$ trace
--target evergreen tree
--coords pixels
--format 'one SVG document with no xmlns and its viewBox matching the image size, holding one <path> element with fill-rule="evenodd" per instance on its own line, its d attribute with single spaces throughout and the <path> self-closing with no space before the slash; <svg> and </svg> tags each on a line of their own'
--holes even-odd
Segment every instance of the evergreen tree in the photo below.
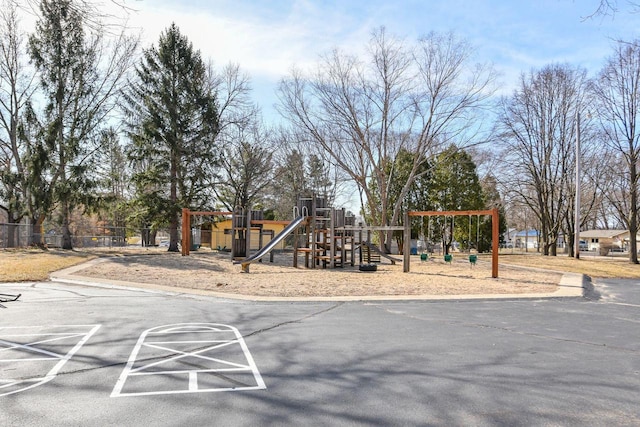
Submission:
<svg viewBox="0 0 640 427">
<path fill-rule="evenodd" d="M 98 155 L 99 162 L 98 168 L 95 172 L 99 181 L 99 189 L 102 201 L 97 208 L 99 218 L 110 227 L 115 227 L 112 231 L 118 243 L 123 244 L 126 236 L 125 229 L 128 210 L 128 187 L 130 180 L 130 175 L 127 165 L 127 160 L 122 148 L 118 134 L 114 128 L 108 128 L 103 131 L 100 136 L 103 149 Z"/>
<path fill-rule="evenodd" d="M 434 162 L 431 184 L 429 190 L 430 204 L 437 210 L 445 211 L 480 210 L 485 208 L 485 199 L 476 169 L 476 165 L 468 153 L 452 145 L 437 156 Z M 436 217 L 432 220 L 434 227 L 442 237 L 443 251 L 448 254 L 454 239 L 469 248 L 469 235 L 470 227 L 473 228 L 475 224 L 470 222 L 469 218 L 456 216 L 452 218 Z"/>
<path fill-rule="evenodd" d="M 178 251 L 178 230 L 181 208 L 199 209 L 205 202 L 207 185 L 213 178 L 212 168 L 216 161 L 218 149 L 214 143 L 219 130 L 214 88 L 200 53 L 180 32 L 177 25 L 173 24 L 160 35 L 158 45 L 145 50 L 136 71 L 136 79 L 130 83 L 130 90 L 127 95 L 131 143 L 129 154 L 136 171 L 132 179 L 136 185 L 138 206 L 141 210 L 140 216 L 155 224 L 168 224 L 170 229 L 169 251 Z"/>
</svg>

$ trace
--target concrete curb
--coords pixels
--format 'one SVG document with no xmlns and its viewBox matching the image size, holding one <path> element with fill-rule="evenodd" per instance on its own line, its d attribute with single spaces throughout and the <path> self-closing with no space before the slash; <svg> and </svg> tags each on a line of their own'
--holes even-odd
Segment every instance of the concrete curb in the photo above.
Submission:
<svg viewBox="0 0 640 427">
<path fill-rule="evenodd" d="M 454 301 L 477 300 L 504 300 L 527 299 L 570 298 L 583 297 L 588 287 L 589 278 L 581 274 L 575 273 L 564 273 L 555 292 L 545 293 L 499 294 L 436 295 L 395 295 L 361 296 L 313 297 L 274 297 L 233 294 L 214 291 L 172 287 L 161 285 L 124 281 L 113 280 L 106 278 L 90 278 L 75 274 L 91 265 L 106 261 L 108 258 L 98 258 L 87 262 L 55 272 L 50 274 L 50 280 L 54 282 L 111 289 L 119 289 L 171 295 L 191 295 L 208 296 L 225 299 L 262 302 L 325 302 L 329 301 L 338 302 L 369 301 Z"/>
</svg>

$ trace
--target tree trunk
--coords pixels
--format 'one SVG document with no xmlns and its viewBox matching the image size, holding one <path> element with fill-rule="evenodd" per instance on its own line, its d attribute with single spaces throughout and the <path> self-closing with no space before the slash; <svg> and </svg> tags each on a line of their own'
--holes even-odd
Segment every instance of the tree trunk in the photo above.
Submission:
<svg viewBox="0 0 640 427">
<path fill-rule="evenodd" d="M 632 183 L 630 191 L 630 203 L 631 203 L 629 223 L 630 245 L 629 260 L 631 263 L 638 264 L 637 243 L 638 224 L 637 189 L 637 184 L 638 178 L 636 162 L 634 158 L 630 165 L 630 182 Z"/>
<path fill-rule="evenodd" d="M 575 232 L 568 235 L 570 239 L 571 240 L 566 241 L 567 248 L 567 252 L 569 257 L 575 257 L 576 253 L 576 250 L 579 250 L 579 248 L 574 248 Z"/>
<path fill-rule="evenodd" d="M 42 225 L 44 221 L 44 215 L 39 216 L 30 218 L 31 230 L 29 245 L 32 246 L 44 247 L 45 243 L 43 234 L 42 229 Z"/>
<path fill-rule="evenodd" d="M 172 216 L 170 224 L 170 242 L 168 252 L 178 252 L 178 245 L 179 235 L 178 230 L 179 220 L 177 214 Z M 185 242 L 182 243 L 185 244 Z"/>
<path fill-rule="evenodd" d="M 384 253 L 389 254 L 391 254 L 391 248 L 393 240 L 393 231 L 387 231 L 385 237 Z"/>
<path fill-rule="evenodd" d="M 549 254 L 548 230 L 547 225 L 545 221 L 543 221 L 541 228 L 541 235 L 542 239 L 543 255 L 548 256 Z"/>
<path fill-rule="evenodd" d="M 177 149 L 174 149 L 171 156 L 170 171 L 170 200 L 172 208 L 175 207 L 175 212 L 171 212 L 170 229 L 170 240 L 168 250 L 168 252 L 178 252 L 178 245 L 179 235 L 178 231 L 179 219 L 179 210 L 176 205 L 177 203 L 177 168 L 178 156 Z"/>
<path fill-rule="evenodd" d="M 70 224 L 70 214 L 68 205 L 65 201 L 62 204 L 62 242 L 61 246 L 63 250 L 72 250 L 73 246 L 71 237 Z"/>
</svg>

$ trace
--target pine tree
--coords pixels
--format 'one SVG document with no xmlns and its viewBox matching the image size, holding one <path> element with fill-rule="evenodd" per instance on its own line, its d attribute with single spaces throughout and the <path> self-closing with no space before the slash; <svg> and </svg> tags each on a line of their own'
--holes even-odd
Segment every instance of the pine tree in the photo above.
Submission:
<svg viewBox="0 0 640 427">
<path fill-rule="evenodd" d="M 131 144 L 129 154 L 135 168 L 133 179 L 136 186 L 139 215 L 155 225 L 168 224 L 170 229 L 169 251 L 178 251 L 178 227 L 181 208 L 198 209 L 205 201 L 207 184 L 212 181 L 212 167 L 216 161 L 218 149 L 215 142 L 219 127 L 214 88 L 200 54 L 180 31 L 177 25 L 173 24 L 160 35 L 158 45 L 145 50 L 142 59 L 136 69 L 136 79 L 130 83 L 130 90 L 126 96 L 128 108 Z"/>
</svg>

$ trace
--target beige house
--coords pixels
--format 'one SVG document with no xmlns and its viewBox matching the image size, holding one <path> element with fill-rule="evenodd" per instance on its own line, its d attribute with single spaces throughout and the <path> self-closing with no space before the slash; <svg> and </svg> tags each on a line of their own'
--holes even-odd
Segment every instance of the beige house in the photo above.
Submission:
<svg viewBox="0 0 640 427">
<path fill-rule="evenodd" d="M 595 251 L 599 252 L 606 251 L 627 251 L 629 244 L 629 234 L 628 230 L 589 230 L 580 232 L 580 236 L 581 240 L 585 241 L 589 251 Z M 638 238 L 636 240 L 640 241 Z"/>
</svg>

